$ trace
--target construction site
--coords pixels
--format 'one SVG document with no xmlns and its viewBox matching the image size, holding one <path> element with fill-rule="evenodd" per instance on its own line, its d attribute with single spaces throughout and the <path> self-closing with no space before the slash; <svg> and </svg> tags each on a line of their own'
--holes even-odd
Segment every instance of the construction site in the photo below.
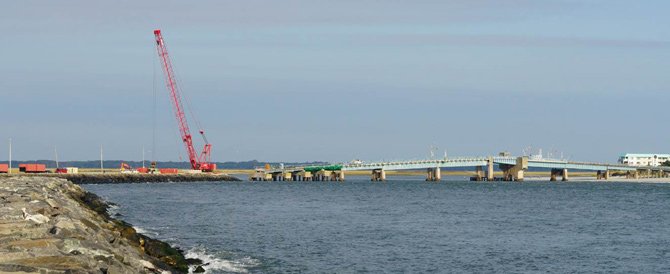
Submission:
<svg viewBox="0 0 670 274">
<path fill-rule="evenodd" d="M 32 163 L 18 163 L 18 167 L 12 163 L 12 141 L 9 139 L 9 160 L 7 164 L 0 164 L 0 174 L 68 174 L 91 173 L 105 174 L 109 173 L 130 174 L 170 175 L 183 174 L 219 175 L 216 164 L 211 162 L 211 151 L 212 145 L 208 140 L 198 119 L 192 109 L 187 96 L 185 105 L 182 98 L 181 84 L 178 82 L 171 58 L 160 30 L 155 30 L 154 34 L 158 59 L 161 65 L 169 99 L 171 105 L 181 141 L 185 150 L 190 165 L 190 169 L 162 168 L 158 166 L 156 161 L 151 161 L 150 166 L 134 167 L 122 161 L 118 168 L 112 167 L 105 168 L 101 146 L 100 151 L 100 169 L 85 169 L 77 167 L 60 167 L 58 159 L 58 152 L 54 146 L 54 152 L 56 168 L 47 168 L 46 164 Z M 196 126 L 198 131 L 204 142 L 203 148 L 199 153 L 195 148 L 186 113 L 187 108 Z"/>
</svg>

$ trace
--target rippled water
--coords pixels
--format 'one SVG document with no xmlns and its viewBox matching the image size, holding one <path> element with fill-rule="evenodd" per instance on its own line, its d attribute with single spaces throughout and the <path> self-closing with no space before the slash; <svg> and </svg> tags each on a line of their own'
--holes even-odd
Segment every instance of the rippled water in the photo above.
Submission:
<svg viewBox="0 0 670 274">
<path fill-rule="evenodd" d="M 393 177 L 387 182 L 372 182 L 366 177 L 349 176 L 347 182 L 247 182 L 87 185 L 83 187 L 117 204 L 121 218 L 149 234 L 188 250 L 189 256 L 197 256 L 210 262 L 208 273 L 240 272 L 245 273 L 433 273 L 455 272 L 478 273 L 555 273 L 578 272 L 629 273 L 670 273 L 670 184 L 556 182 L 473 182 L 459 181 L 425 182 L 419 177 Z"/>
</svg>

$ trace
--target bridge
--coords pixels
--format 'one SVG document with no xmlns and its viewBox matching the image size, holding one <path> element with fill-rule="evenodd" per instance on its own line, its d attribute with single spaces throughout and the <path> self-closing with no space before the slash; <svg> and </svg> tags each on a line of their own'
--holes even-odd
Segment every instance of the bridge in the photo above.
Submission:
<svg viewBox="0 0 670 274">
<path fill-rule="evenodd" d="M 452 168 L 473 167 L 476 175 L 471 180 L 482 181 L 502 180 L 507 181 L 524 181 L 524 172 L 530 168 L 539 168 L 550 169 L 550 180 L 555 181 L 559 175 L 563 181 L 568 181 L 568 170 L 591 171 L 597 171 L 597 179 L 609 180 L 611 171 L 624 172 L 627 178 L 653 177 L 667 177 L 670 173 L 670 167 L 634 166 L 619 164 L 571 161 L 559 159 L 547 159 L 535 157 L 516 157 L 500 155 L 502 156 L 439 158 L 416 160 L 345 163 L 325 166 L 308 166 L 286 167 L 258 168 L 248 179 L 256 181 L 280 180 L 307 181 L 342 181 L 346 171 L 371 171 L 372 181 L 386 181 L 386 171 L 399 170 L 426 170 L 426 181 L 441 181 L 441 168 Z M 500 178 L 494 178 L 494 168 L 496 164 L 504 176 Z"/>
</svg>

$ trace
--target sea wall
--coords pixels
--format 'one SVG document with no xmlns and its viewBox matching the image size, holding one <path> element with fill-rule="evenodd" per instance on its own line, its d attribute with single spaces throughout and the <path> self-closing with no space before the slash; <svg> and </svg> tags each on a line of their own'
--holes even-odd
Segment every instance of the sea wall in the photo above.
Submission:
<svg viewBox="0 0 670 274">
<path fill-rule="evenodd" d="M 188 260 L 177 250 L 164 243 L 137 233 L 128 223 L 111 218 L 107 213 L 108 205 L 96 195 L 66 180 L 58 178 L 31 176 L 0 177 L 0 273 L 181 273 L 188 272 L 188 264 L 201 264 L 198 260 Z"/>
</svg>

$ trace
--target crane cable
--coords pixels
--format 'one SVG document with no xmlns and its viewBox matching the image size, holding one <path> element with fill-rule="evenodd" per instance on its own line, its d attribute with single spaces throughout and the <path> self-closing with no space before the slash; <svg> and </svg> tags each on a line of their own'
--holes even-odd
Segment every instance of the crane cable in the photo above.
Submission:
<svg viewBox="0 0 670 274">
<path fill-rule="evenodd" d="M 151 157 L 152 157 L 152 162 L 156 162 L 156 121 L 157 103 L 156 96 L 157 98 L 156 89 L 157 89 L 156 84 L 156 64 L 157 54 L 154 54 L 153 61 L 153 133 Z"/>
<path fill-rule="evenodd" d="M 208 144 L 208 141 L 205 135 L 200 122 L 195 113 L 191 104 L 189 94 L 184 87 L 182 83 L 181 78 L 178 71 L 173 71 L 173 77 L 178 87 L 186 102 L 186 104 L 193 120 L 196 125 L 198 131 L 202 136 L 206 144 Z M 174 61 L 171 56 L 167 56 L 170 58 L 170 62 L 175 66 Z M 163 40 L 163 44 L 166 48 L 167 46 Z"/>
<path fill-rule="evenodd" d="M 154 54 L 153 65 L 154 63 L 153 70 L 153 88 L 154 112 L 153 139 L 154 137 L 153 143 L 154 141 L 152 152 L 152 157 L 155 157 L 156 130 L 157 120 L 156 122 L 157 112 L 157 95 L 156 88 L 157 90 L 156 79 L 156 61 L 158 54 L 158 50 L 156 47 L 156 54 Z M 175 134 L 176 138 L 174 139 L 179 161 L 182 161 L 182 157 L 181 152 L 179 141 L 181 139 L 177 134 L 179 133 Z M 179 129 L 174 119 L 170 119 L 172 126 L 178 131 L 172 131 L 178 133 Z M 170 105 L 169 98 L 167 104 L 169 107 Z M 155 159 L 151 161 L 155 163 Z M 169 110 L 172 111 L 172 109 Z"/>
</svg>

